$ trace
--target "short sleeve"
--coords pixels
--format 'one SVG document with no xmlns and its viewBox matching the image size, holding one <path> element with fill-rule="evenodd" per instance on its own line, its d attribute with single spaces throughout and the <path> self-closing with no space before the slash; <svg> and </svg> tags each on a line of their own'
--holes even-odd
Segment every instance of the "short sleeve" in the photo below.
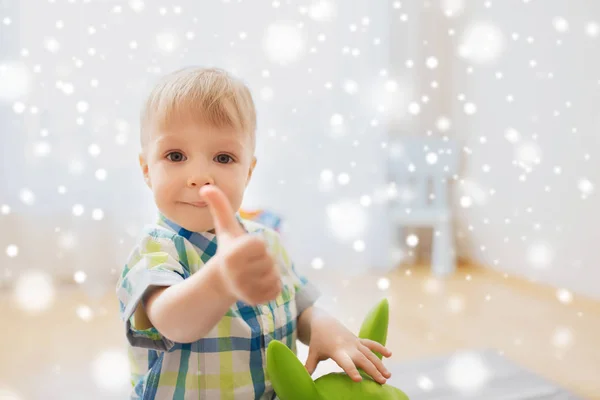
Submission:
<svg viewBox="0 0 600 400">
<path fill-rule="evenodd" d="M 189 270 L 181 263 L 177 248 L 176 240 L 182 238 L 170 233 L 157 230 L 143 237 L 132 252 L 124 268 L 122 275 L 117 284 L 117 294 L 119 302 L 121 319 L 126 323 L 126 336 L 132 346 L 158 350 L 167 351 L 173 347 L 174 343 L 161 335 L 156 328 L 152 327 L 141 303 L 146 295 L 154 288 L 171 286 L 181 282 L 189 276 Z"/>
<path fill-rule="evenodd" d="M 317 287 L 295 268 L 296 266 L 290 257 L 278 233 L 277 232 L 273 232 L 275 236 L 273 243 L 274 248 L 273 251 L 278 256 L 279 260 L 288 271 L 292 279 L 295 290 L 295 298 L 297 310 L 299 315 L 305 310 L 314 304 L 321 294 Z"/>
</svg>

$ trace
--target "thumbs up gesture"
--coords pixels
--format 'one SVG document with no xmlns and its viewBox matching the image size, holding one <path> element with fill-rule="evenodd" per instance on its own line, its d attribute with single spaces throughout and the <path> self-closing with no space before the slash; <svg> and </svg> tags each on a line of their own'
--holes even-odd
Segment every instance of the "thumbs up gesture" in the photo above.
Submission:
<svg viewBox="0 0 600 400">
<path fill-rule="evenodd" d="M 274 259 L 268 252 L 266 242 L 258 237 L 246 233 L 236 218 L 228 199 L 222 191 L 213 185 L 200 188 L 200 194 L 207 204 L 213 218 L 218 245 L 216 256 L 225 286 L 231 296 L 253 306 L 275 299 L 281 291 L 281 281 L 279 271 Z"/>
</svg>

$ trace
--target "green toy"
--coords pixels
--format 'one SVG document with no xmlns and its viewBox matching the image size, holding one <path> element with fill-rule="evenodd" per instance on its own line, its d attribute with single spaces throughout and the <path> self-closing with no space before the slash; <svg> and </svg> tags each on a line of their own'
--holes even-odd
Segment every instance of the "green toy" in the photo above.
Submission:
<svg viewBox="0 0 600 400">
<path fill-rule="evenodd" d="M 355 383 L 346 373 L 329 373 L 313 381 L 307 370 L 297 357 L 286 345 L 279 341 L 271 341 L 267 349 L 267 372 L 276 394 L 280 400 L 408 400 L 407 395 L 400 390 L 387 384 L 382 385 L 374 380 L 363 371 L 358 369 L 364 380 Z M 387 299 L 383 299 L 369 312 L 362 324 L 358 337 L 373 340 L 385 346 L 387 335 L 389 316 L 389 304 Z M 374 352 L 381 360 L 381 354 Z"/>
</svg>

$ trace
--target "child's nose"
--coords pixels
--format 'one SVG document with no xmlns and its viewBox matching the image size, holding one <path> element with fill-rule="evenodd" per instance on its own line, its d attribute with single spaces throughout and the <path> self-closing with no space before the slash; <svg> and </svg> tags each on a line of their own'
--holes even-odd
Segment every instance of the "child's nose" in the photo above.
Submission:
<svg viewBox="0 0 600 400">
<path fill-rule="evenodd" d="M 204 175 L 198 175 L 193 175 L 188 178 L 187 186 L 193 188 L 198 188 L 205 185 L 210 185 L 214 184 L 214 182 L 212 178 L 208 176 Z"/>
</svg>

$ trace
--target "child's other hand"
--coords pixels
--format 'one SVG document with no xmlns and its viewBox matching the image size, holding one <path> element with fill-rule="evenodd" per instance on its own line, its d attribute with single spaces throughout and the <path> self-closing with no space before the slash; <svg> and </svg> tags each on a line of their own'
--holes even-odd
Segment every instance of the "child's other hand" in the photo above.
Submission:
<svg viewBox="0 0 600 400">
<path fill-rule="evenodd" d="M 275 299 L 281 291 L 281 280 L 278 268 L 273 257 L 269 253 L 265 241 L 258 237 L 246 233 L 237 220 L 228 199 L 218 187 L 212 185 L 201 188 L 201 195 L 206 201 L 213 217 L 218 244 L 217 252 L 215 258 L 222 272 L 224 287 L 228 288 L 230 295 L 251 305 L 255 305 Z"/>
<path fill-rule="evenodd" d="M 338 364 L 355 382 L 363 380 L 356 367 L 360 368 L 380 384 L 384 384 L 392 376 L 383 363 L 372 351 L 376 351 L 386 357 L 391 357 L 391 352 L 386 347 L 372 340 L 359 338 L 334 318 L 323 312 L 318 315 L 314 316 L 311 325 L 311 331 L 309 347 L 309 352 L 305 366 L 310 375 L 314 372 L 319 362 L 330 358 Z"/>
</svg>

